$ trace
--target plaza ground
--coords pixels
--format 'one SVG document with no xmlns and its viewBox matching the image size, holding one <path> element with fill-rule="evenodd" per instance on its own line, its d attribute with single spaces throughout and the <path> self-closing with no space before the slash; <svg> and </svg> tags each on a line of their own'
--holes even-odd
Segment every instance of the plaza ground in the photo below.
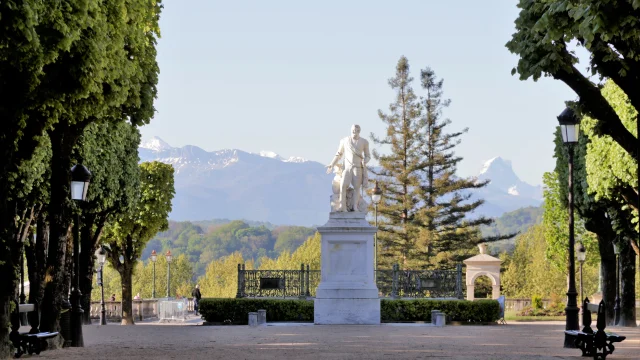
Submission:
<svg viewBox="0 0 640 360">
<path fill-rule="evenodd" d="M 337 326 L 302 324 L 275 324 L 265 327 L 251 328 L 247 326 L 193 326 L 197 321 L 193 320 L 179 326 L 144 323 L 134 326 L 109 325 L 105 326 L 92 325 L 83 326 L 85 348 L 71 348 L 47 351 L 30 358 L 51 359 L 270 359 L 422 359 L 428 358 L 465 359 L 581 359 L 579 349 L 566 349 L 562 348 L 564 322 L 511 322 L 505 325 L 469 326 L 448 326 L 441 328 L 416 324 L 369 326 Z M 607 329 L 627 337 L 626 341 L 616 345 L 616 351 L 607 359 L 640 359 L 640 328 L 612 328 Z"/>
</svg>

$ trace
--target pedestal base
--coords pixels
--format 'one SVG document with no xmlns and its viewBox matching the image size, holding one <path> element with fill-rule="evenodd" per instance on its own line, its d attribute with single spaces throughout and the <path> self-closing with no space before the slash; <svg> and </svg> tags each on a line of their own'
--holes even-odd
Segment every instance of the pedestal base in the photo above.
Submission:
<svg viewBox="0 0 640 360">
<path fill-rule="evenodd" d="M 370 299 L 338 298 L 334 299 L 328 299 L 315 299 L 314 304 L 314 324 L 339 325 L 345 324 L 368 325 L 380 325 L 380 298 Z"/>
</svg>

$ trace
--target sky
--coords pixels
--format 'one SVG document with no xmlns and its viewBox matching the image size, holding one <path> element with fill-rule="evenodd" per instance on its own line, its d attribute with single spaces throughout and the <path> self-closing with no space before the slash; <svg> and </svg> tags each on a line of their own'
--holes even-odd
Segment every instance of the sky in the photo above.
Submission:
<svg viewBox="0 0 640 360">
<path fill-rule="evenodd" d="M 517 0 L 330 1 L 267 1 L 165 0 L 160 22 L 162 36 L 158 43 L 159 81 L 155 118 L 141 130 L 144 140 L 156 135 L 173 146 L 195 145 L 209 151 L 231 148 L 257 153 L 263 150 L 273 151 L 284 157 L 297 156 L 328 164 L 335 154 L 340 138 L 348 136 L 352 123 L 361 124 L 363 136 L 369 140 L 370 134 L 383 135 L 386 127 L 378 116 L 378 110 L 387 111 L 395 96 L 387 81 L 394 76 L 398 58 L 407 56 L 415 80 L 412 88 L 420 96 L 419 71 L 429 65 L 444 82 L 444 96 L 452 100 L 444 115 L 451 120 L 450 132 L 470 128 L 455 151 L 465 159 L 458 165 L 458 176 L 476 176 L 486 160 L 498 156 L 512 161 L 514 171 L 522 180 L 534 185 L 541 184 L 543 172 L 554 170 L 553 133 L 565 101 L 577 97 L 564 83 L 549 78 L 521 81 L 510 73 L 518 59 L 504 47 L 515 30 L 514 21 L 518 15 Z"/>
</svg>

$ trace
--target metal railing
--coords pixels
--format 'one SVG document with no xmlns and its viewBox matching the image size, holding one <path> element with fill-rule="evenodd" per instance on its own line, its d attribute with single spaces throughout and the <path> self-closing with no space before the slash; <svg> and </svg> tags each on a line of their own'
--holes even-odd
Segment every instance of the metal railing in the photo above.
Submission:
<svg viewBox="0 0 640 360">
<path fill-rule="evenodd" d="M 462 264 L 457 264 L 454 270 L 400 270 L 396 263 L 391 270 L 376 270 L 376 281 L 380 298 L 449 298 L 464 299 L 464 294 L 462 283 Z M 320 270 L 309 270 L 309 264 L 305 267 L 302 263 L 300 270 L 246 270 L 243 264 L 238 264 L 238 284 L 236 298 L 251 297 L 276 298 L 301 298 L 314 297 L 316 288 L 320 282 L 321 276 Z"/>
</svg>

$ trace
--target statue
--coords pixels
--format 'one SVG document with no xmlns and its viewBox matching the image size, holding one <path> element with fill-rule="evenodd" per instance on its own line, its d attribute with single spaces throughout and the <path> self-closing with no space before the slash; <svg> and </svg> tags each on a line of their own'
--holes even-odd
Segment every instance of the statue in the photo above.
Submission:
<svg viewBox="0 0 640 360">
<path fill-rule="evenodd" d="M 327 167 L 327 174 L 331 173 L 336 166 L 336 177 L 333 182 L 339 182 L 339 186 L 337 190 L 334 183 L 334 193 L 339 190 L 338 202 L 334 201 L 332 205 L 332 211 L 355 211 L 362 212 L 366 211 L 366 204 L 362 198 L 361 193 L 361 189 L 367 185 L 367 170 L 366 165 L 370 159 L 369 145 L 367 140 L 359 136 L 361 130 L 360 126 L 354 124 L 351 128 L 351 136 L 341 139 L 338 150 L 333 160 Z M 338 164 L 338 163 L 344 154 L 344 164 Z M 353 188 L 348 187 L 352 184 Z"/>
</svg>

